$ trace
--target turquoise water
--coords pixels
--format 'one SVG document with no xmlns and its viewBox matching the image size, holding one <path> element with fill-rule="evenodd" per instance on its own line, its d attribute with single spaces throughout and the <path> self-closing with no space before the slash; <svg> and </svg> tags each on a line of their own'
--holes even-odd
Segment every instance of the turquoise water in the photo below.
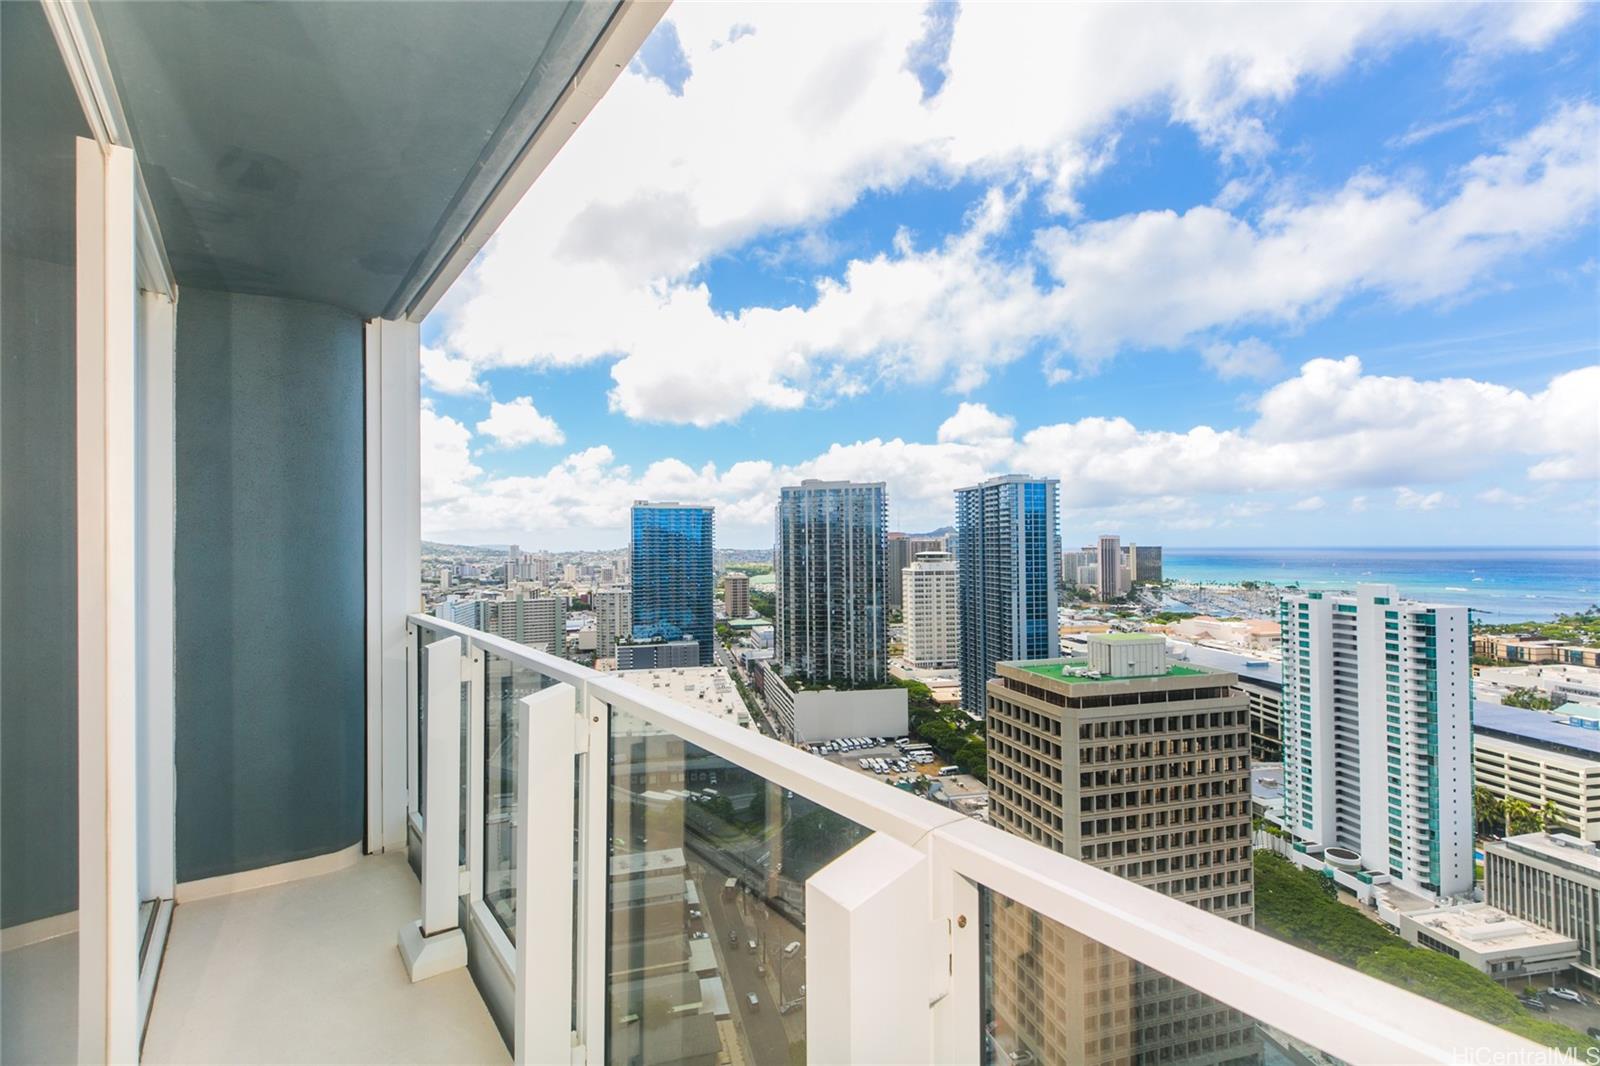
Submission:
<svg viewBox="0 0 1600 1066">
<path fill-rule="evenodd" d="M 1236 584 L 1247 579 L 1319 590 L 1350 589 L 1362 582 L 1392 583 L 1408 598 L 1472 607 L 1485 622 L 1537 621 L 1583 610 L 1600 601 L 1600 548 L 1289 548 L 1195 549 L 1165 548 L 1163 575 L 1176 580 Z"/>
</svg>

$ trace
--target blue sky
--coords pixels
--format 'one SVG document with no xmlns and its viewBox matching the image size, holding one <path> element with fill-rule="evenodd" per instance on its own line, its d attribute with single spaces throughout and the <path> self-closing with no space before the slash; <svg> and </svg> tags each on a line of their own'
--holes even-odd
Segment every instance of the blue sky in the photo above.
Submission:
<svg viewBox="0 0 1600 1066">
<path fill-rule="evenodd" d="M 713 501 L 724 546 L 769 546 L 776 487 L 809 475 L 888 481 L 894 524 L 915 531 L 948 523 L 951 488 L 1015 470 L 1062 478 L 1062 536 L 1070 546 L 1111 530 L 1137 542 L 1175 545 L 1594 544 L 1600 541 L 1600 381 L 1596 210 L 1600 17 L 1595 8 L 1512 6 L 1281 8 L 810 7 L 678 4 L 424 329 L 424 536 L 556 548 L 620 546 L 626 505 L 636 497 Z"/>
</svg>

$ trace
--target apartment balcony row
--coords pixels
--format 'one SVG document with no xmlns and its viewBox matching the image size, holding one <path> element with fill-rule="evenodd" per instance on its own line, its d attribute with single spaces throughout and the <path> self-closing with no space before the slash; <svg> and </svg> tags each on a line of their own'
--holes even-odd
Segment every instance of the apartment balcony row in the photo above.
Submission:
<svg viewBox="0 0 1600 1066">
<path fill-rule="evenodd" d="M 126 4 L 0 3 L 6 241 L 0 277 L 4 470 L 0 858 L 0 1059 L 8 1063 L 173 1061 L 690 1063 L 1072 1061 L 1037 1017 L 1007 1014 L 1008 990 L 1023 982 L 1085 1002 L 1042 939 L 1137 963 L 1251 1019 L 1251 1039 L 1353 1062 L 1445 1062 L 1485 1052 L 1507 1060 L 1538 1053 L 1511 1035 L 629 683 L 493 636 L 420 615 L 420 325 L 650 35 L 665 6 L 651 3 Z"/>
</svg>

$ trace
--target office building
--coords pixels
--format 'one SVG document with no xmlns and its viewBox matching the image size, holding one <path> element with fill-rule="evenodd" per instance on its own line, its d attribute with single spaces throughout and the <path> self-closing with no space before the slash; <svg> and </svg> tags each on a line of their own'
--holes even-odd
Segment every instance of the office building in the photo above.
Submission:
<svg viewBox="0 0 1600 1066">
<path fill-rule="evenodd" d="M 724 610 L 730 620 L 747 618 L 750 614 L 750 582 L 749 575 L 739 571 L 730 570 L 725 573 L 723 580 L 724 594 Z"/>
<path fill-rule="evenodd" d="M 887 543 L 888 556 L 887 569 L 887 606 L 892 609 L 904 609 L 903 579 L 902 572 L 909 565 L 911 560 L 909 536 L 902 532 L 889 532 Z"/>
<path fill-rule="evenodd" d="M 912 666 L 922 670 L 956 666 L 960 651 L 958 618 L 959 602 L 958 589 L 959 583 L 958 566 L 952 554 L 945 552 L 921 552 L 901 574 L 905 596 L 903 615 L 905 659 Z"/>
<path fill-rule="evenodd" d="M 1090 635 L 1086 659 L 1002 663 L 986 688 L 990 823 L 1239 924 L 1253 925 L 1248 709 L 1231 673 L 1167 660 L 1164 637 L 1138 634 Z M 1251 1019 L 1106 949 L 1090 937 L 1042 920 L 1023 907 L 998 899 L 990 912 L 996 955 L 1021 961 L 993 972 L 993 1008 L 1007 1051 L 1026 1051 L 1042 1062 L 1253 1061 L 1261 1049 Z"/>
<path fill-rule="evenodd" d="M 1479 696 L 1473 705 L 1473 753 L 1474 785 L 1505 799 L 1519 799 L 1536 812 L 1551 804 L 1561 813 L 1561 829 L 1591 843 L 1600 842 L 1600 729 L 1592 719 L 1506 706 Z"/>
<path fill-rule="evenodd" d="M 1591 986 L 1600 980 L 1600 853 L 1594 844 L 1562 834 L 1530 833 L 1484 844 L 1485 902 L 1509 914 L 1577 941 L 1576 967 Z"/>
<path fill-rule="evenodd" d="M 1284 596 L 1279 607 L 1284 661 L 1283 728 L 1286 826 L 1298 840 L 1322 847 L 1336 846 L 1354 851 L 1365 869 L 1386 873 L 1410 892 L 1446 897 L 1471 891 L 1474 882 L 1472 808 L 1470 635 L 1467 609 L 1402 601 L 1392 585 L 1362 584 L 1352 597 L 1311 592 Z"/>
<path fill-rule="evenodd" d="M 436 574 L 436 581 L 437 587 L 440 592 L 444 592 L 448 591 L 451 585 L 453 575 L 450 567 L 446 566 L 437 567 Z"/>
<path fill-rule="evenodd" d="M 630 551 L 632 637 L 634 641 L 691 639 L 698 642 L 699 665 L 713 664 L 714 595 L 713 550 L 714 536 L 714 512 L 710 506 L 639 501 L 632 507 Z"/>
<path fill-rule="evenodd" d="M 1096 594 L 1101 601 L 1108 601 L 1116 598 L 1126 593 L 1122 551 L 1119 537 L 1114 535 L 1101 535 L 1098 539 L 1097 557 Z"/>
<path fill-rule="evenodd" d="M 843 689 L 805 685 L 797 677 L 788 677 L 770 660 L 757 659 L 756 675 L 776 732 L 781 738 L 797 743 L 813 743 L 848 737 L 901 737 L 908 733 L 908 693 L 904 688 L 893 686 Z"/>
<path fill-rule="evenodd" d="M 592 595 L 596 620 L 596 659 L 615 659 L 617 642 L 631 636 L 631 592 L 627 588 L 600 588 Z"/>
<path fill-rule="evenodd" d="M 960 660 L 963 707 L 982 714 L 987 683 L 1000 661 L 1056 658 L 1060 649 L 1058 623 L 1060 545 L 1057 480 L 1008 475 L 956 490 Z"/>
<path fill-rule="evenodd" d="M 1097 568 L 1098 551 L 1092 547 L 1074 551 L 1064 552 L 1062 556 L 1062 579 L 1065 584 L 1086 588 L 1092 588 L 1095 580 L 1094 575 Z"/>
<path fill-rule="evenodd" d="M 887 635 L 887 503 L 884 484 L 809 480 L 781 490 L 776 517 L 775 580 L 777 657 L 783 668 L 818 683 L 847 682 L 855 685 L 881 683 L 886 679 Z"/>
</svg>

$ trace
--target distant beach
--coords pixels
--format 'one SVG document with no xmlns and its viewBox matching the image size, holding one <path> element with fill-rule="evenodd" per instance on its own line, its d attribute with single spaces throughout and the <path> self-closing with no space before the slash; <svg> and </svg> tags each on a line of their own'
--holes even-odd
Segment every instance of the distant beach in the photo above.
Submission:
<svg viewBox="0 0 1600 1066">
<path fill-rule="evenodd" d="M 1559 614 L 1580 612 L 1600 601 L 1600 548 L 1164 548 L 1163 576 L 1180 581 L 1237 584 L 1249 580 L 1281 586 L 1295 584 L 1309 590 L 1353 589 L 1360 582 L 1394 583 L 1403 595 L 1414 599 L 1472 607 L 1480 619 L 1489 623 L 1550 620 Z"/>
</svg>

